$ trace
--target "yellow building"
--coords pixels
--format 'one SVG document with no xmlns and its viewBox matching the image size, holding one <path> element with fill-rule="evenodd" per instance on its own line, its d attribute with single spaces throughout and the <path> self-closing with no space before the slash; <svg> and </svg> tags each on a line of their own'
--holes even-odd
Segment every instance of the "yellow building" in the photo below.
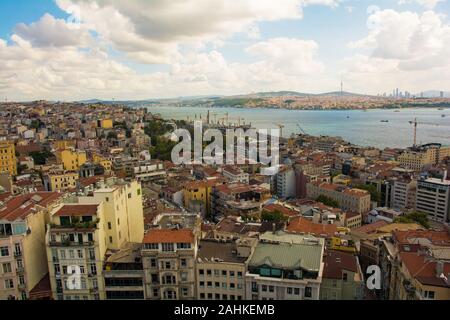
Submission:
<svg viewBox="0 0 450 320">
<path fill-rule="evenodd" d="M 112 167 L 112 161 L 109 160 L 99 155 L 95 154 L 93 156 L 93 163 L 96 163 L 101 165 L 105 170 L 106 172 L 111 171 Z"/>
<path fill-rule="evenodd" d="M 103 276 L 103 265 L 107 248 L 105 238 L 105 216 L 103 203 L 97 204 L 64 204 L 59 206 L 52 211 L 52 215 L 46 238 L 48 269 L 53 298 L 57 300 L 102 300 L 106 298 L 105 294 Z M 78 279 L 73 275 L 78 273 Z"/>
<path fill-rule="evenodd" d="M 13 176 L 17 175 L 17 162 L 14 143 L 9 141 L 0 141 L 0 173 L 7 172 L 11 174 Z"/>
<path fill-rule="evenodd" d="M 86 151 L 75 150 L 71 148 L 70 149 L 58 150 L 57 149 L 56 156 L 58 164 L 63 164 L 63 166 L 64 170 L 71 171 L 78 171 L 82 165 L 86 163 L 87 161 Z"/>
<path fill-rule="evenodd" d="M 199 207 L 195 205 L 198 204 L 203 208 L 203 213 L 209 215 L 211 212 L 211 200 L 212 188 L 219 183 L 215 180 L 210 180 L 206 181 L 194 181 L 189 183 L 185 185 L 183 193 L 184 195 L 184 206 L 189 209 L 190 208 Z"/>
<path fill-rule="evenodd" d="M 103 119 L 99 121 L 100 125 L 101 128 L 106 129 L 112 129 L 113 127 L 113 121 L 110 119 Z"/>
<path fill-rule="evenodd" d="M 68 172 L 62 171 L 58 172 L 56 171 L 54 172 L 50 172 L 44 176 L 44 185 L 47 191 L 64 191 L 76 188 L 76 184 L 79 178 L 79 172 Z"/>
<path fill-rule="evenodd" d="M 63 150 L 71 148 L 75 148 L 75 141 L 71 140 L 58 140 L 54 142 L 53 145 L 54 148 L 57 149 Z"/>
<path fill-rule="evenodd" d="M 138 181 L 128 182 L 113 179 L 106 183 L 98 189 L 93 191 L 93 196 L 79 198 L 79 202 L 83 204 L 89 204 L 104 203 L 105 220 L 105 228 L 106 244 L 108 249 L 115 250 L 121 249 L 128 242 L 140 243 L 144 235 L 144 223 L 143 206 L 141 185 Z"/>
</svg>

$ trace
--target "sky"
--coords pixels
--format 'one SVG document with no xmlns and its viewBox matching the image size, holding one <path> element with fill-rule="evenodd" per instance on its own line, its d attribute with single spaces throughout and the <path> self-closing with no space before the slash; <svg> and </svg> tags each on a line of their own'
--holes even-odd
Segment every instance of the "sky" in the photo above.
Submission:
<svg viewBox="0 0 450 320">
<path fill-rule="evenodd" d="M 395 88 L 413 93 L 429 90 L 450 91 L 450 0 L 163 0 L 1 0 L 0 5 L 0 101 L 58 100 L 67 101 L 98 98 L 102 99 L 131 100 L 209 95 L 233 95 L 257 92 L 289 90 L 301 92 L 319 93 L 339 90 L 342 79 L 345 91 L 370 94 L 391 93 Z"/>
</svg>

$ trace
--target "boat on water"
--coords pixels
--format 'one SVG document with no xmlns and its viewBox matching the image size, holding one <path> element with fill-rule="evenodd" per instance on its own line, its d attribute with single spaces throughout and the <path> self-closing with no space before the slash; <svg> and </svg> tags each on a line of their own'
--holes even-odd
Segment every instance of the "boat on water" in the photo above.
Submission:
<svg viewBox="0 0 450 320">
<path fill-rule="evenodd" d="M 442 119 L 443 118 L 447 116 L 444 114 L 441 115 Z"/>
<path fill-rule="evenodd" d="M 384 123 L 388 123 L 390 121 L 388 120 L 381 120 L 380 122 Z"/>
</svg>

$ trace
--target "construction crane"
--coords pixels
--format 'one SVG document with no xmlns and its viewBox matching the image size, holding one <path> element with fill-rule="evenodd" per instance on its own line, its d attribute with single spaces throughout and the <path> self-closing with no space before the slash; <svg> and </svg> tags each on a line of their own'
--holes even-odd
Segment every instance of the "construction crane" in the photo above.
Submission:
<svg viewBox="0 0 450 320">
<path fill-rule="evenodd" d="M 278 126 L 280 130 L 280 138 L 284 137 L 283 136 L 283 130 L 285 127 L 286 126 L 280 123 L 273 123 Z"/>
<path fill-rule="evenodd" d="M 424 125 L 429 125 L 440 126 L 444 126 L 441 124 L 429 122 L 419 122 L 416 117 L 413 121 L 409 121 L 410 124 L 413 125 L 414 129 L 414 133 L 413 136 L 414 142 L 413 146 L 416 147 L 417 145 L 417 132 L 418 126 L 419 124 Z"/>
<path fill-rule="evenodd" d="M 304 135 L 308 135 L 307 134 L 303 128 L 298 124 L 297 125 L 297 126 Z"/>
</svg>

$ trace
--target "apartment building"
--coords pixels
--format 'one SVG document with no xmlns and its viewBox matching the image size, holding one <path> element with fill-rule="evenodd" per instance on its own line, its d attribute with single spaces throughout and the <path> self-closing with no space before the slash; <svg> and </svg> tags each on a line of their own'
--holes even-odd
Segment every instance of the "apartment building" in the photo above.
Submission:
<svg viewBox="0 0 450 320">
<path fill-rule="evenodd" d="M 143 240 L 141 253 L 144 272 L 144 281 L 146 298 L 152 300 L 183 300 L 196 298 L 195 265 L 195 260 L 197 252 L 197 240 L 191 229 L 154 229 L 147 232 Z"/>
<path fill-rule="evenodd" d="M 382 286 L 382 295 L 383 299 L 398 300 L 450 300 L 450 265 L 448 257 L 450 256 L 450 233 L 446 231 L 422 230 L 413 230 L 401 231 L 397 230 L 392 232 L 392 236 L 384 238 L 380 244 L 380 257 L 383 277 Z"/>
<path fill-rule="evenodd" d="M 79 179 L 79 172 L 71 172 L 60 170 L 57 171 L 53 171 L 49 172 L 43 176 L 44 186 L 47 191 L 63 191 L 72 190 L 76 189 L 78 179 Z"/>
<path fill-rule="evenodd" d="M 422 179 L 417 182 L 417 192 L 416 207 L 417 211 L 429 214 L 428 215 L 429 219 L 439 222 L 450 222 L 450 180 L 430 178 L 431 179 Z"/>
<path fill-rule="evenodd" d="M 417 181 L 413 179 L 409 178 L 403 178 L 401 179 L 397 179 L 393 181 L 391 190 L 392 194 L 391 201 L 391 208 L 398 210 L 414 210 L 416 205 Z"/>
<path fill-rule="evenodd" d="M 58 149 L 55 154 L 56 155 L 57 163 L 63 165 L 63 169 L 67 171 L 78 171 L 82 165 L 87 162 L 86 151 L 76 150 L 73 148 L 69 148 L 67 149 Z"/>
<path fill-rule="evenodd" d="M 292 166 L 285 166 L 280 169 L 276 176 L 276 188 L 278 197 L 282 199 L 292 198 L 296 196 L 296 185 L 297 183 L 295 171 Z"/>
<path fill-rule="evenodd" d="M 105 286 L 105 295 L 107 300 L 141 300 L 145 298 L 144 293 L 144 274 L 141 256 L 142 243 L 127 243 L 123 248 L 113 253 L 106 259 L 103 271 L 104 282 Z"/>
<path fill-rule="evenodd" d="M 211 203 L 211 210 L 215 218 L 218 219 L 228 216 L 239 216 L 252 218 L 260 216 L 262 206 L 266 200 L 270 198 L 270 189 L 259 186 L 246 185 L 241 183 L 234 183 L 232 184 L 224 184 L 218 185 L 213 188 Z"/>
<path fill-rule="evenodd" d="M 6 172 L 13 176 L 17 175 L 17 162 L 14 143 L 10 141 L 0 141 L 0 173 L 4 173 Z"/>
<path fill-rule="evenodd" d="M 248 261 L 248 270 L 246 274 L 246 298 L 253 300 L 318 300 L 320 296 L 320 286 L 322 281 L 323 265 L 324 240 L 310 236 L 305 236 L 280 232 L 276 233 L 268 232 L 260 236 L 260 241 L 256 246 Z"/>
<path fill-rule="evenodd" d="M 48 268 L 53 298 L 57 300 L 102 300 L 106 298 L 105 293 L 102 272 L 107 247 L 104 224 L 105 218 L 104 204 L 62 204 L 53 211 L 46 237 Z"/>
<path fill-rule="evenodd" d="M 324 259 L 324 265 L 323 276 L 320 291 L 320 300 L 360 300 L 363 298 L 364 290 L 364 277 L 358 259 L 354 254 L 331 250 L 325 252 Z"/>
<path fill-rule="evenodd" d="M 49 211 L 62 200 L 62 195 L 58 193 L 38 192 L 12 197 L 3 201 L 0 210 L 0 300 L 15 299 L 19 299 L 24 300 L 29 298 L 32 290 L 47 274 L 47 265 L 45 241 L 45 225 L 49 218 Z"/>
<path fill-rule="evenodd" d="M 246 266 L 245 262 L 248 257 L 243 251 L 239 251 L 235 242 L 231 241 L 226 242 L 210 239 L 208 240 L 201 240 L 199 243 L 196 264 L 196 277 L 197 299 L 204 300 L 245 300 L 245 280 Z"/>
<path fill-rule="evenodd" d="M 200 212 L 203 216 L 207 216 L 211 215 L 211 203 L 212 191 L 214 186 L 221 183 L 220 181 L 214 179 L 212 180 L 192 181 L 184 186 L 183 196 L 184 198 L 184 207 L 191 211 L 196 212 Z"/>
<path fill-rule="evenodd" d="M 92 191 L 92 195 L 78 198 L 79 204 L 95 204 L 104 203 L 105 223 L 105 232 L 108 249 L 115 250 L 121 249 L 123 245 L 129 242 L 141 243 L 144 233 L 143 205 L 141 184 L 136 181 L 127 182 L 126 181 L 114 178 L 99 182 L 97 188 Z"/>
<path fill-rule="evenodd" d="M 417 171 L 421 171 L 427 166 L 431 165 L 435 165 L 443 161 L 446 157 L 450 156 L 450 147 L 444 147 L 440 144 L 433 143 L 411 148 L 402 153 L 398 158 L 398 160 L 403 167 Z"/>
<path fill-rule="evenodd" d="M 370 210 L 371 206 L 371 198 L 369 192 L 360 189 L 350 188 L 345 186 L 326 183 L 317 182 L 307 183 L 307 197 L 312 199 L 316 199 L 320 196 L 325 196 L 334 200 L 339 204 L 339 206 L 342 210 L 354 212 L 361 214 L 365 214 Z"/>
<path fill-rule="evenodd" d="M 249 174 L 245 172 L 241 169 L 237 167 L 233 166 L 225 166 L 223 169 L 223 174 L 226 178 L 230 180 L 231 183 L 237 182 L 247 184 L 249 183 Z"/>
</svg>

